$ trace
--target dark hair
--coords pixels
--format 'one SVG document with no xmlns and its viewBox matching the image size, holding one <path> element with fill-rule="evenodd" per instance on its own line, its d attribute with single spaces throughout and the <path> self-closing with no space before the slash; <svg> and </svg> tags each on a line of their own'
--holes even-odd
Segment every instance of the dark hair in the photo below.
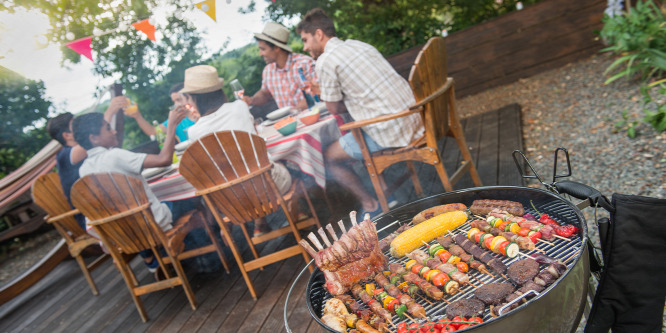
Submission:
<svg viewBox="0 0 666 333">
<path fill-rule="evenodd" d="M 177 84 L 176 84 L 171 87 L 169 91 L 169 95 L 173 93 L 177 93 L 184 88 L 184 83 L 182 82 Z"/>
<path fill-rule="evenodd" d="M 99 135 L 102 127 L 104 124 L 104 115 L 100 113 L 89 113 L 77 117 L 72 121 L 72 126 L 74 137 L 77 143 L 87 150 L 93 148 L 93 145 L 90 141 L 90 135 Z"/>
<path fill-rule="evenodd" d="M 227 102 L 227 98 L 223 90 L 219 89 L 212 92 L 198 94 L 190 93 L 190 95 L 196 106 L 198 111 L 202 116 L 210 113 L 215 111 L 225 103 Z"/>
<path fill-rule="evenodd" d="M 316 8 L 307 12 L 301 22 L 297 25 L 296 30 L 297 33 L 305 32 L 307 33 L 314 34 L 317 29 L 320 29 L 326 36 L 331 37 L 335 37 L 336 33 L 335 26 L 333 22 L 322 9 Z"/>
<path fill-rule="evenodd" d="M 277 46 L 273 43 L 269 41 L 255 37 L 256 42 L 257 41 L 261 41 L 265 43 L 272 49 L 276 48 Z"/>
<path fill-rule="evenodd" d="M 64 133 L 70 133 L 70 128 L 69 126 L 70 122 L 74 117 L 70 112 L 66 112 L 48 120 L 46 127 L 47 132 L 52 138 L 56 140 L 64 146 L 66 145 L 66 141 L 62 135 Z"/>
</svg>

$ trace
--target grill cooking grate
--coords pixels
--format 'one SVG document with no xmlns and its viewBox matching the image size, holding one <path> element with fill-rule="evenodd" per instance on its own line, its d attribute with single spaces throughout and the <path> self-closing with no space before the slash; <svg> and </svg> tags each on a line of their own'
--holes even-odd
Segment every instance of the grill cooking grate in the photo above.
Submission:
<svg viewBox="0 0 666 333">
<path fill-rule="evenodd" d="M 563 261 L 567 260 L 567 270 L 563 275 L 568 274 L 582 250 L 584 232 L 582 228 L 580 234 L 570 237 L 569 241 L 558 238 L 548 242 L 555 245 L 551 245 L 537 241 L 536 248 L 544 251 L 546 255 Z M 319 324 L 325 327 L 319 318 L 323 315 L 323 307 L 326 301 L 332 297 L 327 291 L 324 285 L 325 281 L 323 274 L 320 270 L 316 269 L 309 282 L 307 292 L 308 306 L 312 315 Z M 560 224 L 572 224 L 580 228 L 583 224 L 575 210 L 561 199 L 540 202 L 534 204 L 541 213 L 548 214 Z M 448 304 L 444 301 L 426 300 L 424 295 L 420 297 L 415 297 L 415 301 L 423 306 L 430 320 L 434 321 L 445 316 L 445 310 Z M 390 216 L 393 222 L 378 230 L 380 240 L 385 237 L 401 225 L 410 222 L 417 211 L 413 214 L 402 212 Z M 511 282 L 488 268 L 495 277 L 470 269 L 468 272 L 471 283 L 477 286 L 481 286 L 480 280 L 483 284 L 498 282 Z M 473 298 L 475 289 L 472 285 L 460 286 L 460 292 L 452 296 L 444 296 L 447 301 L 452 302 L 464 298 Z M 514 258 L 510 258 L 492 253 L 495 257 L 500 258 L 508 268 L 514 261 L 525 259 L 521 254 Z M 386 250 L 385 254 L 389 260 L 389 263 L 398 262 L 404 265 L 410 258 L 405 257 L 400 259 L 393 258 Z M 452 231 L 454 234 L 465 233 L 472 227 L 466 223 Z M 538 217 L 539 215 L 528 202 L 522 202 L 526 212 Z M 485 307 L 483 318 L 484 322 L 495 319 L 490 314 L 489 306 Z M 397 316 L 393 316 L 393 324 L 402 322 L 412 323 L 409 319 L 401 319 Z M 547 287 L 542 293 L 548 293 L 559 280 Z M 528 306 L 530 301 L 509 312 L 518 311 L 524 306 Z M 528 255 L 539 252 L 521 250 L 520 252 Z M 546 267 L 546 265 L 540 265 L 540 270 Z M 368 308 L 363 303 L 360 308 Z M 468 221 L 474 220 L 472 216 Z M 430 244 L 437 243 L 433 240 Z M 425 245 L 420 249 L 426 249 Z"/>
</svg>

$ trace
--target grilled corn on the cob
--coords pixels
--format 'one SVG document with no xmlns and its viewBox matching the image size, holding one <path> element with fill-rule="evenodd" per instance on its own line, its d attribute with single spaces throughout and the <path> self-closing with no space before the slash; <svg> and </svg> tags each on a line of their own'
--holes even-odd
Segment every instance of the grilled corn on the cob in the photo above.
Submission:
<svg viewBox="0 0 666 333">
<path fill-rule="evenodd" d="M 455 229 L 466 221 L 468 217 L 466 211 L 452 211 L 433 217 L 406 230 L 400 234 L 391 242 L 390 249 L 390 253 L 395 257 L 401 257 L 423 245 L 423 241 L 427 243 L 451 230 Z"/>
</svg>

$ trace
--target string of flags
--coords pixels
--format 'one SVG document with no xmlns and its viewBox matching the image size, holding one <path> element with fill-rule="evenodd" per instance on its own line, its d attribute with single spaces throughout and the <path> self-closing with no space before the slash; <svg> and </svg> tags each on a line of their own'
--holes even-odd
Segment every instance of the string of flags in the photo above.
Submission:
<svg viewBox="0 0 666 333">
<path fill-rule="evenodd" d="M 77 53 L 93 61 L 91 45 L 93 36 L 90 36 L 82 38 L 66 43 L 65 45 Z M 133 28 L 143 33 L 152 41 L 156 41 L 155 34 L 156 30 L 154 25 L 150 21 L 150 19 L 145 19 L 131 24 Z M 202 11 L 214 21 L 216 22 L 216 0 L 205 0 L 195 4 L 196 8 Z M 99 29 L 95 29 L 92 34 L 96 37 L 102 36 L 107 34 L 115 32 L 115 30 L 105 31 L 99 31 Z M 228 4 L 231 0 L 227 0 Z M 120 30 L 124 30 L 123 28 L 119 28 Z"/>
</svg>

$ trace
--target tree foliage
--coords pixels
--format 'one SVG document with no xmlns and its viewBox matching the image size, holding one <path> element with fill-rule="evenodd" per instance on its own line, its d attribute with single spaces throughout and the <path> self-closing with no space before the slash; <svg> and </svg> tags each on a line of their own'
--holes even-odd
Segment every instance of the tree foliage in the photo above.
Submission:
<svg viewBox="0 0 666 333">
<path fill-rule="evenodd" d="M 370 43 L 386 56 L 424 43 L 432 36 L 440 35 L 443 30 L 454 32 L 514 10 L 518 0 L 403 0 L 282 0 L 269 3 L 265 13 L 271 20 L 284 23 L 296 18 L 300 18 L 310 9 L 318 7 L 324 9 L 335 22 L 338 36 L 344 39 L 356 39 Z M 522 5 L 529 5 L 540 0 L 523 0 Z M 255 6 L 253 1 L 246 11 L 252 10 Z"/>
<path fill-rule="evenodd" d="M 182 18 L 181 12 L 192 7 L 190 2 L 183 0 L 165 1 L 153 0 L 140 1 L 124 0 L 8 0 L 0 3 L 0 10 L 11 10 L 16 6 L 38 9 L 49 17 L 52 27 L 49 36 L 50 42 L 60 43 L 64 56 L 64 64 L 78 63 L 82 57 L 65 46 L 68 41 L 94 35 L 91 44 L 95 61 L 94 72 L 97 76 L 104 78 L 112 77 L 124 87 L 126 95 L 139 104 L 140 109 L 145 118 L 150 121 L 154 119 L 160 122 L 167 118 L 168 107 L 172 103 L 167 93 L 173 84 L 182 82 L 185 68 L 201 63 L 205 50 L 200 37 L 192 23 Z M 156 27 L 158 38 L 156 42 L 151 41 L 142 33 L 131 27 L 131 23 L 149 18 L 158 5 L 163 6 L 170 15 L 166 18 L 166 22 L 152 22 Z M 124 147 L 131 147 L 147 139 L 131 119 L 126 122 Z"/>
<path fill-rule="evenodd" d="M 39 121 L 45 118 L 52 106 L 51 102 L 43 97 L 45 88 L 43 82 L 26 79 L 15 73 L 0 67 L 0 179 L 19 167 L 44 146 L 50 139 L 42 126 L 37 126 Z"/>
</svg>

